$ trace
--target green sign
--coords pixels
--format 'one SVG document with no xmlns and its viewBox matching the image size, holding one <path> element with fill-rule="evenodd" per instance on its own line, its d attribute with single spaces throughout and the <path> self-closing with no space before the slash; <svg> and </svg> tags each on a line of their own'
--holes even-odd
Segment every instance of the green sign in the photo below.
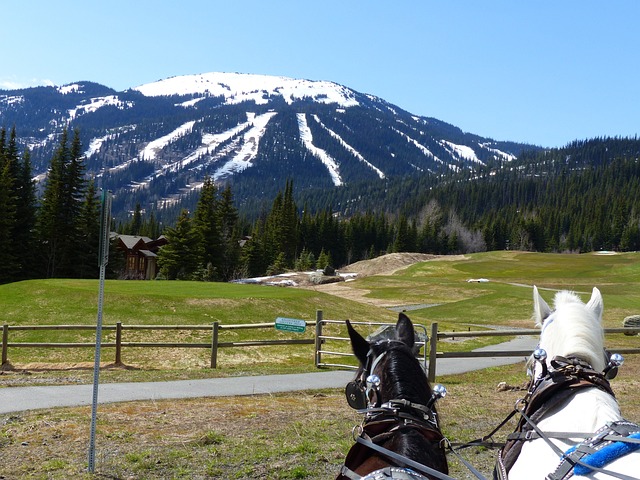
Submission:
<svg viewBox="0 0 640 480">
<path fill-rule="evenodd" d="M 275 328 L 278 330 L 294 332 L 299 333 L 304 333 L 306 328 L 306 323 L 304 320 L 288 318 L 278 317 L 275 322 Z"/>
</svg>

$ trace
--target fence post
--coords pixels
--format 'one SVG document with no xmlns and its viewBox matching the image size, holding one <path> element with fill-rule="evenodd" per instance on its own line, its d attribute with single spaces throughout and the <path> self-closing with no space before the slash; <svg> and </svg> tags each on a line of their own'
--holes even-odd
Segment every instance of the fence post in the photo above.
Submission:
<svg viewBox="0 0 640 480">
<path fill-rule="evenodd" d="M 211 353 L 210 368 L 215 369 L 217 368 L 217 359 L 218 343 L 218 339 L 219 321 L 214 321 L 212 327 L 212 336 Z"/>
<path fill-rule="evenodd" d="M 434 383 L 436 375 L 436 367 L 437 345 L 438 327 L 438 323 L 436 322 L 431 324 L 431 335 L 429 341 L 429 356 L 428 375 L 428 379 L 430 383 Z"/>
<path fill-rule="evenodd" d="M 118 365 L 122 365 L 121 356 L 122 331 L 122 323 L 117 321 L 116 326 L 116 341 L 115 364 Z"/>
<path fill-rule="evenodd" d="M 3 324 L 2 341 L 2 353 L 1 357 L 2 361 L 1 360 L 0 366 L 5 365 L 7 362 L 8 336 L 8 332 L 9 328 L 8 324 Z"/>
<path fill-rule="evenodd" d="M 322 336 L 323 310 L 316 310 L 315 340 L 315 365 L 318 369 L 321 362 L 321 353 L 320 353 L 322 346 L 321 336 Z"/>
</svg>

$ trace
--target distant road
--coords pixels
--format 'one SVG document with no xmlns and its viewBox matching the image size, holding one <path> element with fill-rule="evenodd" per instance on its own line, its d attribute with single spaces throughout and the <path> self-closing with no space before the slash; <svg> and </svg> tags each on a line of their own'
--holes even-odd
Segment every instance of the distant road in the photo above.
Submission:
<svg viewBox="0 0 640 480">
<path fill-rule="evenodd" d="M 309 373 L 261 376 L 252 376 L 157 382 L 131 383 L 106 383 L 99 386 L 98 403 L 108 403 L 144 400 L 157 400 L 206 397 L 232 396 L 275 393 L 305 390 L 314 390 L 343 387 L 353 379 L 354 372 L 342 370 L 323 371 Z M 93 397 L 93 385 L 66 385 L 64 386 L 37 386 L 0 388 L 0 415 L 30 410 L 91 405 Z M 521 357 L 493 357 L 489 358 L 457 359 L 439 359 L 436 366 L 436 376 L 462 373 L 494 366 L 517 363 L 526 360 Z M 510 341 L 482 348 L 477 350 L 534 350 L 537 341 L 534 337 L 518 337 Z"/>
</svg>

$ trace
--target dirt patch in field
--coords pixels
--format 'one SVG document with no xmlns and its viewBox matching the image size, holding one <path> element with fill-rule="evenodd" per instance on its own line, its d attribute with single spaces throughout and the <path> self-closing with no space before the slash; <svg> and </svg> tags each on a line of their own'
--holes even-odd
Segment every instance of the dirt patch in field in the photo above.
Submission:
<svg viewBox="0 0 640 480">
<path fill-rule="evenodd" d="M 417 263 L 435 260 L 448 260 L 452 261 L 465 259 L 465 255 L 438 255 L 415 253 L 393 253 L 367 260 L 356 262 L 345 267 L 339 270 L 344 272 L 357 273 L 359 277 L 374 275 L 390 275 L 402 269 Z"/>
<path fill-rule="evenodd" d="M 415 253 L 392 253 L 371 259 L 356 262 L 340 269 L 341 273 L 346 274 L 350 273 L 357 274 L 357 278 L 376 275 L 391 275 L 401 270 L 417 263 L 435 260 L 443 260 L 452 261 L 465 259 L 465 255 L 438 255 Z M 384 308 L 396 306 L 397 302 L 367 297 L 371 290 L 351 287 L 348 282 L 341 282 L 318 285 L 301 284 L 300 288 L 307 288 L 343 298 Z"/>
</svg>

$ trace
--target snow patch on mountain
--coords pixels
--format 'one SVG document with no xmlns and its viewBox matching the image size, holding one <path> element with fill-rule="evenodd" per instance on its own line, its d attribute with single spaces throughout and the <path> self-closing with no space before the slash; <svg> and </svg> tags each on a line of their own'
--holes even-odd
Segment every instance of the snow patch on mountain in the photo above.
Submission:
<svg viewBox="0 0 640 480">
<path fill-rule="evenodd" d="M 115 106 L 116 108 L 123 109 L 133 106 L 133 101 L 124 102 L 115 95 L 108 95 L 110 96 L 91 98 L 88 104 L 81 104 L 72 109 L 68 110 L 69 121 L 74 120 L 78 116 L 94 112 L 103 107 L 108 106 Z"/>
<path fill-rule="evenodd" d="M 516 160 L 517 157 L 515 155 L 501 151 L 501 150 L 493 148 L 491 148 L 492 143 L 488 142 L 489 143 L 483 143 L 479 144 L 481 147 L 493 153 L 498 157 L 500 157 L 507 161 L 512 161 Z"/>
<path fill-rule="evenodd" d="M 255 119 L 255 114 L 247 112 L 248 121 L 247 122 L 239 124 L 235 127 L 224 132 L 216 134 L 206 133 L 202 135 L 202 139 L 201 146 L 182 160 L 181 162 L 181 166 L 187 165 L 208 154 L 210 155 L 218 149 L 220 145 L 227 141 L 245 129 L 252 125 L 252 121 Z"/>
<path fill-rule="evenodd" d="M 266 130 L 267 125 L 271 119 L 278 112 L 268 112 L 248 119 L 254 125 L 244 134 L 242 147 L 232 160 L 229 161 L 214 173 L 213 179 L 216 180 L 235 173 L 240 172 L 252 166 L 252 161 L 257 157 L 259 143 Z M 247 113 L 247 115 L 253 117 L 254 114 Z"/>
<path fill-rule="evenodd" d="M 377 174 L 380 179 L 384 179 L 385 175 L 380 169 L 376 167 L 365 159 L 361 154 L 350 145 L 343 140 L 338 134 L 324 125 L 317 115 L 313 115 L 314 120 L 335 139 L 339 142 L 342 147 L 371 169 Z"/>
<path fill-rule="evenodd" d="M 484 166 L 484 164 L 477 156 L 474 150 L 470 147 L 463 145 L 458 145 L 449 141 L 443 140 L 439 142 L 439 143 L 453 154 L 459 158 L 465 159 L 479 164 Z"/>
<path fill-rule="evenodd" d="M 317 147 L 313 143 L 313 138 L 312 133 L 308 125 L 305 113 L 297 113 L 297 115 L 300 137 L 305 147 L 316 157 L 321 160 L 328 170 L 333 182 L 335 186 L 341 186 L 343 182 L 340 175 L 338 163 L 325 151 Z"/>
<path fill-rule="evenodd" d="M 444 164 L 444 162 L 436 156 L 429 150 L 424 146 L 414 139 L 409 136 L 403 132 L 393 127 L 392 130 L 404 138 L 410 143 L 420 150 L 424 155 L 430 158 L 439 163 Z"/>
<path fill-rule="evenodd" d="M 171 77 L 163 80 L 134 87 L 138 91 L 147 96 L 192 95 L 219 97 L 224 97 L 226 104 L 236 104 L 246 101 L 253 101 L 257 104 L 267 104 L 272 96 L 281 96 L 289 105 L 297 100 L 310 99 L 316 102 L 328 104 L 335 103 L 344 107 L 350 107 L 359 105 L 352 90 L 332 82 L 324 81 L 314 81 L 274 76 L 250 74 L 212 72 L 202 74 Z"/>
<path fill-rule="evenodd" d="M 172 142 L 185 135 L 191 132 L 196 121 L 189 121 L 178 127 L 168 134 L 150 142 L 147 145 L 139 155 L 140 158 L 146 160 L 155 160 L 159 152 Z"/>
<path fill-rule="evenodd" d="M 0 104 L 4 104 L 8 107 L 19 104 L 24 102 L 24 96 L 18 96 L 0 95 Z"/>
<path fill-rule="evenodd" d="M 79 84 L 75 83 L 73 84 L 66 85 L 58 87 L 57 88 L 58 92 L 64 95 L 71 93 L 82 93 L 81 87 Z"/>
<path fill-rule="evenodd" d="M 87 158 L 98 152 L 102 146 L 102 144 L 108 140 L 116 138 L 117 134 L 108 134 L 101 137 L 94 138 L 90 141 L 88 149 L 85 151 L 84 156 Z"/>
</svg>

